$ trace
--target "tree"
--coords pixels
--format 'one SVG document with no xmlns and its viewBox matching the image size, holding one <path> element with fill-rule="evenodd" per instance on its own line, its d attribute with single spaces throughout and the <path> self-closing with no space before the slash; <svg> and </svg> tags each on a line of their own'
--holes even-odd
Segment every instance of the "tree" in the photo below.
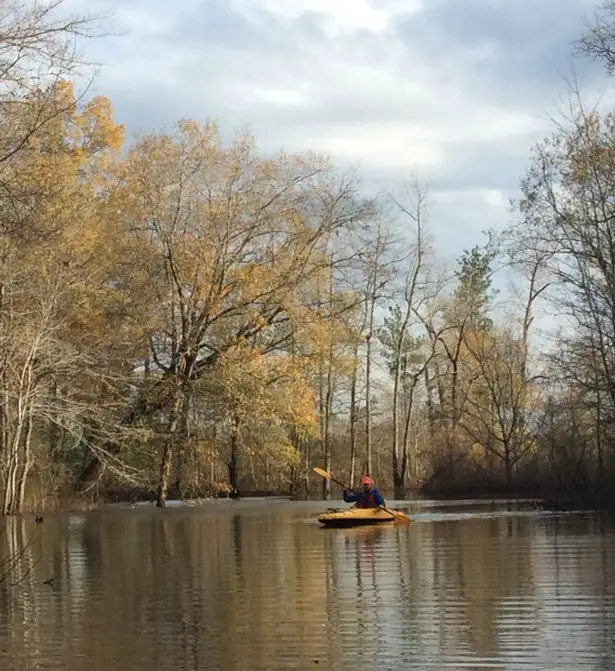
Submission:
<svg viewBox="0 0 615 671">
<path fill-rule="evenodd" d="M 530 167 L 522 185 L 524 195 L 518 206 L 524 220 L 514 231 L 519 257 L 528 260 L 540 258 L 542 270 L 552 283 L 549 297 L 554 313 L 565 320 L 551 356 L 562 372 L 561 376 L 573 384 L 589 384 L 599 408 L 601 439 L 606 445 L 613 444 L 612 421 L 615 416 L 615 387 L 612 382 L 615 369 L 615 246 L 610 223 L 614 213 L 612 196 L 615 179 L 615 119 L 613 115 L 587 114 L 579 102 L 574 108 L 570 127 L 561 129 L 535 148 Z M 592 366 L 592 375 L 587 375 L 588 361 Z"/>
<path fill-rule="evenodd" d="M 67 17 L 60 12 L 63 0 L 55 0 L 34 3 L 29 5 L 12 0 L 0 0 L 0 81 L 2 88 L 0 95 L 0 164 L 10 163 L 29 148 L 46 126 L 76 107 L 76 100 L 69 97 L 59 98 L 56 94 L 57 86 L 81 68 L 83 64 L 75 49 L 75 38 L 93 36 L 96 19 L 74 15 Z M 5 195 L 10 191 L 5 179 L 2 184 Z M 27 102 L 25 115 L 23 102 Z"/>
<path fill-rule="evenodd" d="M 309 383 L 307 372 L 308 361 L 299 357 L 291 357 L 283 353 L 263 354 L 245 342 L 233 348 L 225 354 L 216 373 L 219 378 L 216 388 L 217 417 L 229 439 L 229 483 L 233 492 L 239 492 L 239 464 L 241 445 L 251 444 L 266 455 L 266 462 L 274 461 L 279 472 L 297 463 L 299 454 L 290 439 L 291 431 L 303 439 L 318 435 L 318 426 L 314 395 Z M 210 378 L 206 384 L 213 384 Z"/>
<path fill-rule="evenodd" d="M 410 207 L 396 201 L 397 206 L 415 228 L 413 245 L 408 258 L 409 262 L 399 294 L 399 302 L 389 308 L 390 316 L 384 320 L 384 328 L 379 331 L 380 340 L 385 346 L 385 352 L 393 382 L 392 417 L 393 427 L 392 468 L 395 498 L 405 498 L 405 484 L 408 465 L 410 424 L 413 410 L 415 390 L 435 352 L 434 346 L 422 357 L 423 342 L 424 338 L 415 334 L 416 325 L 421 327 L 422 321 L 420 311 L 427 297 L 426 275 L 425 271 L 426 255 L 429 251 L 425 235 L 424 223 L 426 195 L 416 182 L 413 186 L 414 204 Z M 404 422 L 403 439 L 400 441 L 400 403 L 403 391 L 403 412 Z"/>
<path fill-rule="evenodd" d="M 51 392 L 69 376 L 75 381 L 74 370 L 79 367 L 81 379 L 87 380 L 93 351 L 82 348 L 84 332 L 77 325 L 94 317 L 89 302 L 95 292 L 99 308 L 108 308 L 115 300 L 112 289 L 105 296 L 97 285 L 104 266 L 101 259 L 92 257 L 98 246 L 110 243 L 102 237 L 111 230 L 105 217 L 99 217 L 103 190 L 110 177 L 107 167 L 121 146 L 124 130 L 113 123 L 109 102 L 102 98 L 95 98 L 80 109 L 75 106 L 73 86 L 60 82 L 42 96 L 63 111 L 29 137 L 27 149 L 15 154 L 0 166 L 0 174 L 7 188 L 0 200 L 4 228 L 0 235 L 2 253 L 0 259 L 0 348 L 2 378 L 2 452 L 6 467 L 3 509 L 5 514 L 19 512 L 23 506 L 26 482 L 33 462 L 31 442 L 36 426 L 44 422 L 65 424 L 72 410 L 67 406 L 60 412 L 57 394 Z M 38 112 L 39 96 L 35 93 L 21 102 L 22 117 L 10 116 L 10 122 L 16 124 Z M 113 277 L 102 272 L 105 279 Z"/>
<path fill-rule="evenodd" d="M 604 0 L 595 12 L 593 22 L 587 26 L 587 32 L 575 43 L 578 53 L 603 62 L 609 74 L 613 74 L 615 70 L 615 0 Z"/>
<path fill-rule="evenodd" d="M 375 227 L 369 246 L 363 256 L 365 263 L 366 282 L 365 297 L 366 310 L 364 323 L 365 327 L 365 341 L 366 345 L 365 360 L 365 472 L 369 474 L 373 473 L 372 444 L 372 361 L 373 340 L 375 325 L 375 311 L 376 305 L 391 278 L 391 265 L 387 258 L 387 253 L 391 245 L 392 239 L 386 231 L 383 220 L 379 216 L 375 221 Z"/>
<path fill-rule="evenodd" d="M 352 349 L 351 362 L 349 409 L 349 463 L 348 482 L 352 485 L 355 483 L 358 448 L 358 439 L 359 423 L 361 404 L 361 396 L 359 384 L 360 366 L 360 360 L 359 353 L 361 341 L 361 335 L 364 331 L 365 327 L 365 318 L 362 325 L 357 328 L 350 327 L 349 332 L 350 343 Z M 363 316 L 365 317 L 367 313 L 363 310 Z"/>
<path fill-rule="evenodd" d="M 477 246 L 464 252 L 458 261 L 459 266 L 455 273 L 457 284 L 453 297 L 444 313 L 445 328 L 437 344 L 445 354 L 446 365 L 442 368 L 438 359 L 433 359 L 437 367 L 435 371 L 440 397 L 440 415 L 445 421 L 450 430 L 448 437 L 449 446 L 457 447 L 457 430 L 472 384 L 472 373 L 464 365 L 467 354 L 464 347 L 464 342 L 469 334 L 487 333 L 493 325 L 488 314 L 489 307 L 492 270 L 491 266 L 496 254 L 492 242 L 488 241 L 484 248 Z M 432 340 L 436 337 L 432 329 Z"/>
<path fill-rule="evenodd" d="M 493 323 L 488 314 L 489 310 L 492 269 L 492 264 L 496 256 L 496 252 L 490 240 L 483 249 L 477 244 L 470 250 L 465 250 L 459 260 L 459 267 L 456 273 L 458 284 L 455 292 L 454 305 L 463 316 L 461 326 L 462 330 L 485 331 L 490 329 Z"/>
<path fill-rule="evenodd" d="M 310 280 L 327 262 L 321 253 L 334 232 L 366 216 L 369 206 L 356 198 L 354 185 L 349 180 L 334 178 L 326 161 L 317 157 L 289 157 L 282 154 L 275 159 L 262 159 L 256 155 L 250 137 L 239 137 L 231 147 L 224 147 L 214 124 L 200 126 L 193 122 L 181 122 L 174 137 L 155 133 L 144 138 L 131 152 L 125 171 L 126 199 L 130 204 L 125 215 L 143 246 L 142 263 L 155 288 L 158 307 L 156 312 L 157 324 L 149 335 L 151 355 L 159 373 L 158 381 L 139 402 L 140 412 L 167 407 L 158 488 L 158 506 L 166 501 L 172 458 L 179 436 L 179 419 L 192 383 L 208 375 L 235 346 L 249 342 L 262 356 L 287 344 L 309 306 L 303 303 L 302 294 Z"/>
<path fill-rule="evenodd" d="M 538 424 L 539 403 L 540 399 L 532 382 L 524 372 L 526 353 L 522 342 L 509 331 L 499 329 L 477 337 L 466 336 L 465 345 L 473 358 L 477 371 L 473 392 L 469 397 L 460 425 L 477 446 L 496 458 L 503 465 L 507 489 L 511 488 L 514 467 L 536 446 L 535 438 Z"/>
</svg>

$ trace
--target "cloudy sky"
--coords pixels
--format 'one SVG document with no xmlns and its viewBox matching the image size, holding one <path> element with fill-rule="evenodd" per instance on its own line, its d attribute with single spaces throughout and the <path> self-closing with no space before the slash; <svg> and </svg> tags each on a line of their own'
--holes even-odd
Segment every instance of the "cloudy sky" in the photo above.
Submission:
<svg viewBox="0 0 615 671">
<path fill-rule="evenodd" d="M 583 31 L 583 17 L 591 17 L 596 0 L 67 0 L 66 8 L 97 12 L 114 11 L 110 24 L 120 35 L 89 43 L 89 52 L 106 63 L 96 83 L 96 91 L 111 96 L 118 118 L 132 133 L 171 125 L 177 118 L 216 119 L 229 135 L 238 125 L 249 125 L 263 151 L 311 149 L 328 152 L 340 167 L 359 164 L 367 190 L 395 188 L 413 171 L 432 185 L 430 224 L 443 253 L 455 255 L 480 240 L 482 229 L 509 221 L 508 200 L 516 194 L 532 143 L 550 131 L 553 116 L 566 98 L 565 78 L 572 73 L 572 43 Z M 586 90 L 607 85 L 599 67 L 574 59 L 574 66 Z"/>
</svg>

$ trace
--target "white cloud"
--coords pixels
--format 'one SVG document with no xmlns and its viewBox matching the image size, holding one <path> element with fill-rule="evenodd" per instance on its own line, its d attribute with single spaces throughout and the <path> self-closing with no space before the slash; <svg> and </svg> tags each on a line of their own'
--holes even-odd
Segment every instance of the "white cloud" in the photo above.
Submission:
<svg viewBox="0 0 615 671">
<path fill-rule="evenodd" d="M 327 26 L 332 33 L 359 30 L 368 30 L 376 32 L 381 32 L 387 29 L 391 12 L 377 7 L 377 3 L 366 0 L 265 0 L 261 2 L 254 0 L 239 0 L 238 7 L 248 15 L 254 6 L 263 7 L 273 14 L 290 19 L 297 19 L 307 13 L 314 13 L 323 15 L 328 19 Z"/>
<path fill-rule="evenodd" d="M 354 124 L 351 128 L 337 127 L 329 127 L 323 134 L 313 133 L 298 142 L 302 151 L 310 148 L 342 158 L 346 162 L 358 162 L 380 168 L 407 170 L 434 167 L 442 163 L 446 156 L 440 146 L 421 136 L 420 128 L 407 124 L 368 125 Z"/>
<path fill-rule="evenodd" d="M 279 106 L 301 106 L 307 103 L 308 99 L 306 92 L 297 87 L 293 87 L 279 88 L 267 86 L 255 85 L 252 92 L 256 99 Z"/>
<path fill-rule="evenodd" d="M 513 3 L 457 3 L 449 0 L 183 0 L 117 0 L 116 29 L 128 33 L 89 46 L 112 64 L 102 74 L 96 88 L 112 98 L 120 120 L 133 129 L 168 124 L 181 117 L 218 119 L 226 132 L 238 125 L 249 123 L 263 149 L 314 150 L 328 152 L 340 164 L 360 162 L 366 173 L 398 181 L 406 171 L 417 169 L 436 185 L 433 220 L 446 247 L 458 250 L 474 243 L 481 230 L 508 220 L 508 201 L 522 173 L 530 145 L 549 130 L 545 112 L 558 102 L 540 81 L 558 82 L 558 71 L 542 59 L 546 36 L 563 50 L 569 39 L 566 26 L 582 31 L 581 14 L 585 0 L 542 0 L 540 19 L 530 36 L 524 6 Z M 112 7 L 110 0 L 68 0 L 67 7 L 95 12 Z"/>
</svg>

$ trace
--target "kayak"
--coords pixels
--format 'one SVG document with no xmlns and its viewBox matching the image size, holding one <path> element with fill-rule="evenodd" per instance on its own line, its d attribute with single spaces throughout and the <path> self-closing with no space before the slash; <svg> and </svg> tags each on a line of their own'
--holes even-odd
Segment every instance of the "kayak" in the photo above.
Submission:
<svg viewBox="0 0 615 671">
<path fill-rule="evenodd" d="M 325 526 L 334 527 L 343 527 L 363 525 L 382 524 L 395 522 L 396 518 L 380 508 L 362 508 L 352 507 L 348 509 L 330 509 L 318 517 L 318 521 Z"/>
</svg>

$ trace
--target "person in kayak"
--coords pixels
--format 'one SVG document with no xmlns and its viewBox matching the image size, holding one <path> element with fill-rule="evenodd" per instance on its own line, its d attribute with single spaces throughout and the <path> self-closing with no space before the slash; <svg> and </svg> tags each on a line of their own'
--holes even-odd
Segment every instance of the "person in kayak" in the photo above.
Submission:
<svg viewBox="0 0 615 671">
<path fill-rule="evenodd" d="M 343 500 L 347 503 L 356 502 L 356 508 L 376 508 L 381 506 L 385 506 L 385 500 L 379 492 L 374 486 L 373 479 L 369 476 L 365 476 L 360 479 L 361 491 L 357 492 L 345 490 L 343 494 Z"/>
</svg>

